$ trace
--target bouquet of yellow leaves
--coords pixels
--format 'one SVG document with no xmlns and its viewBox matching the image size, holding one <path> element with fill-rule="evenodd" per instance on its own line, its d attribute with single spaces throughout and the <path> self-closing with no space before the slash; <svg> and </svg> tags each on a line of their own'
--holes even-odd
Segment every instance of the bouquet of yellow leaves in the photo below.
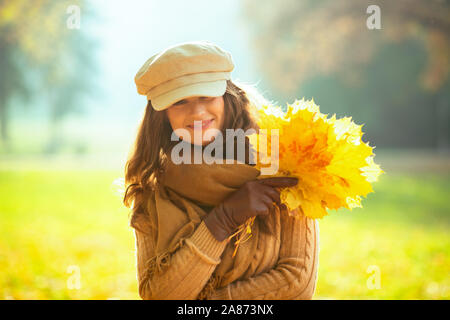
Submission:
<svg viewBox="0 0 450 320">
<path fill-rule="evenodd" d="M 351 208 L 361 207 L 361 198 L 373 191 L 371 183 L 376 181 L 379 175 L 383 172 L 378 165 L 374 163 L 373 147 L 361 140 L 362 134 L 362 125 L 356 125 L 349 116 L 339 119 L 334 115 L 330 118 L 320 112 L 319 106 L 315 105 L 313 100 L 309 101 L 303 99 L 287 105 L 287 112 L 283 112 L 279 107 L 268 105 L 257 107 L 257 121 L 261 132 L 249 136 L 250 142 L 258 151 L 256 167 L 261 170 L 270 158 L 278 163 L 278 171 L 271 176 L 294 176 L 300 180 L 295 187 L 281 189 L 280 199 L 288 208 L 289 214 L 295 216 L 303 214 L 311 218 L 321 218 L 328 214 L 328 209 Z M 236 243 L 236 249 L 246 233 L 251 235 L 251 227 L 255 217 L 246 222 L 234 235 L 240 235 Z M 269 140 L 267 131 L 274 131 L 278 130 L 278 153 L 274 155 L 273 135 Z"/>
</svg>

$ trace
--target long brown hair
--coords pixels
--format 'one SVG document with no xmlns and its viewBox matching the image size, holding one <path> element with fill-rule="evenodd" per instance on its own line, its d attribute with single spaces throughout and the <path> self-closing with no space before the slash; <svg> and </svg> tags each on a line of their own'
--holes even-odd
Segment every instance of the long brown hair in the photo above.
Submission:
<svg viewBox="0 0 450 320">
<path fill-rule="evenodd" d="M 164 169 L 164 164 L 171 148 L 178 141 L 171 141 L 171 135 L 173 131 L 165 111 L 155 111 L 149 99 L 142 121 L 139 126 L 137 136 L 125 166 L 125 184 L 126 188 L 123 201 L 126 207 L 132 207 L 132 212 L 139 211 L 143 200 L 143 194 L 155 188 Z M 227 84 L 226 91 L 223 96 L 224 100 L 224 125 L 222 129 L 223 137 L 226 129 L 242 129 L 245 131 L 249 129 L 259 130 L 256 120 L 256 115 L 254 101 L 244 90 L 230 80 L 227 80 Z M 246 88 L 251 88 L 246 84 Z"/>
</svg>

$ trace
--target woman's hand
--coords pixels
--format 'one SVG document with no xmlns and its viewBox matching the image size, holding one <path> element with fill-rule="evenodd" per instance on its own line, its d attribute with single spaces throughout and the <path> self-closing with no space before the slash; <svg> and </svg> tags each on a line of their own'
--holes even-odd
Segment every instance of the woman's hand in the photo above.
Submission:
<svg viewBox="0 0 450 320">
<path fill-rule="evenodd" d="M 259 215 L 268 215 L 275 204 L 281 205 L 280 192 L 277 188 L 292 187 L 298 183 L 298 178 L 282 177 L 272 177 L 247 182 L 239 189 L 212 210 L 204 220 L 207 227 L 218 241 L 222 241 L 229 237 L 235 229 L 247 221 L 251 217 Z"/>
</svg>

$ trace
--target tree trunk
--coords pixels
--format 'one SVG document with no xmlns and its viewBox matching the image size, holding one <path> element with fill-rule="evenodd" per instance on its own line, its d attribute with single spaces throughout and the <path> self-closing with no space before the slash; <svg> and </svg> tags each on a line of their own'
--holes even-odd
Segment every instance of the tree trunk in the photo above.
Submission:
<svg viewBox="0 0 450 320">
<path fill-rule="evenodd" d="M 439 95 L 436 100 L 436 111 L 437 119 L 436 123 L 437 135 L 437 149 L 438 153 L 449 153 L 450 149 L 450 143 L 449 139 L 450 133 L 450 127 L 449 123 L 450 119 L 450 109 L 444 98 Z"/>
<path fill-rule="evenodd" d="M 8 130 L 8 125 L 7 108 L 6 103 L 4 100 L 6 99 L 1 99 L 0 102 L 0 140 L 2 144 L 6 144 L 7 143 L 9 139 Z"/>
</svg>

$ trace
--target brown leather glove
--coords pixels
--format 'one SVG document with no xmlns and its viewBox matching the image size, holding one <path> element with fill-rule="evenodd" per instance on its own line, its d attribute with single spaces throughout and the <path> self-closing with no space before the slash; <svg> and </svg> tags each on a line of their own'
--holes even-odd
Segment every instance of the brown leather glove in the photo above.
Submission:
<svg viewBox="0 0 450 320">
<path fill-rule="evenodd" d="M 231 235 L 235 229 L 247 221 L 251 217 L 259 215 L 268 215 L 275 203 L 281 206 L 280 195 L 280 191 L 276 188 L 290 187 L 295 186 L 298 182 L 298 178 L 284 177 L 272 177 L 262 179 L 254 180 L 246 182 L 243 186 L 232 194 L 209 213 L 204 220 L 206 225 L 215 238 L 219 241 L 223 241 Z"/>
</svg>

